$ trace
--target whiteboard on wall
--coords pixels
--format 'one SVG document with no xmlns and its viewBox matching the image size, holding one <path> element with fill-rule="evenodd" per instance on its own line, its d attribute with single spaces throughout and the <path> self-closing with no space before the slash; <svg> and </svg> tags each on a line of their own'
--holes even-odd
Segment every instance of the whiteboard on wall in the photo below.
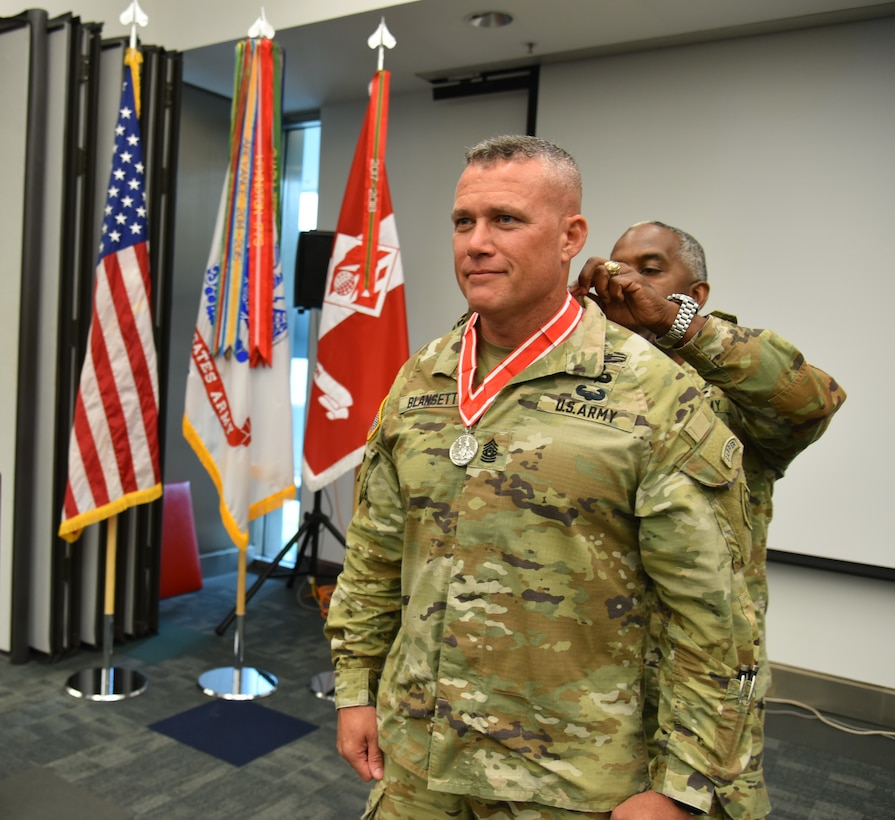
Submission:
<svg viewBox="0 0 895 820">
<path fill-rule="evenodd" d="M 539 99 L 538 134 L 564 145 L 581 164 L 585 187 L 584 210 L 592 229 L 581 262 L 589 255 L 607 255 L 615 240 L 632 222 L 659 219 L 693 233 L 705 245 L 712 291 L 708 307 L 736 313 L 742 325 L 772 328 L 798 345 L 809 360 L 837 378 L 849 397 L 824 437 L 800 456 L 777 486 L 769 548 L 789 553 L 894 569 L 895 555 L 887 519 L 889 467 L 893 453 L 886 424 L 878 422 L 878 411 L 893 405 L 893 380 L 886 371 L 893 330 L 873 307 L 895 304 L 892 252 L 892 193 L 895 189 L 895 96 L 895 21 L 888 19 L 543 66 Z"/>
</svg>

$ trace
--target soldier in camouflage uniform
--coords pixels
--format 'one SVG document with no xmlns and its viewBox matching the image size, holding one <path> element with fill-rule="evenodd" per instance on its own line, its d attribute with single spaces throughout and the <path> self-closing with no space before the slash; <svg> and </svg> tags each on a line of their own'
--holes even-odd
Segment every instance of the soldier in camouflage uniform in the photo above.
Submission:
<svg viewBox="0 0 895 820">
<path fill-rule="evenodd" d="M 740 568 L 750 544 L 740 442 L 713 412 L 699 388 L 678 366 L 639 336 L 609 321 L 592 301 L 582 307 L 566 291 L 570 262 L 587 240 L 578 171 L 571 157 L 553 144 L 530 137 L 504 137 L 471 148 L 457 189 L 453 218 L 456 275 L 471 312 L 465 325 L 423 347 L 404 365 L 373 423 L 357 482 L 356 510 L 347 534 L 347 551 L 326 622 L 335 664 L 339 751 L 364 780 L 376 779 L 365 817 L 422 820 L 445 818 L 681 818 L 713 810 L 715 790 L 730 782 L 750 759 L 757 720 L 751 697 L 757 665 L 757 623 Z M 642 718 L 643 665 L 653 593 L 667 611 L 667 627 L 659 637 L 661 693 L 653 756 L 649 756 Z"/>
<path fill-rule="evenodd" d="M 847 395 L 832 377 L 809 363 L 797 348 L 774 332 L 740 327 L 732 315 L 716 312 L 704 317 L 695 314 L 679 340 L 666 352 L 699 382 L 715 413 L 736 433 L 745 446 L 743 462 L 750 491 L 749 508 L 752 531 L 752 550 L 744 570 L 760 627 L 762 652 L 756 690 L 760 708 L 771 684 L 766 652 L 765 629 L 768 594 L 766 563 L 768 529 L 773 512 L 772 497 L 774 484 L 798 454 L 822 435 Z M 689 295 L 702 309 L 709 296 L 705 255 L 701 244 L 690 234 L 660 222 L 645 222 L 632 226 L 619 238 L 612 251 L 609 271 L 603 258 L 590 258 L 580 274 L 576 293 L 583 295 L 593 286 L 607 316 L 653 341 L 662 336 L 678 316 L 680 306 L 667 298 L 673 294 Z M 718 791 L 727 816 L 747 820 L 766 816 L 769 807 L 761 770 L 760 744 L 756 744 L 758 753 L 749 768 L 735 783 Z M 654 652 L 650 662 L 658 664 Z"/>
</svg>

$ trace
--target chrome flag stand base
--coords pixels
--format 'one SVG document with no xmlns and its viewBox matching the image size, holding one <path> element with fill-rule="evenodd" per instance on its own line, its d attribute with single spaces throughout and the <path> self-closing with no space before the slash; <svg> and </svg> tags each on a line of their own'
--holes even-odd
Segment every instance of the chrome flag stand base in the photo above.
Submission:
<svg viewBox="0 0 895 820">
<path fill-rule="evenodd" d="M 204 672 L 198 679 L 198 684 L 205 695 L 230 700 L 249 700 L 266 696 L 272 694 L 277 688 L 277 678 L 271 674 L 251 667 L 221 667 Z"/>
<path fill-rule="evenodd" d="M 236 615 L 237 624 L 234 644 L 235 666 L 216 668 L 203 673 L 196 682 L 205 695 L 231 700 L 250 700 L 271 695 L 278 687 L 278 680 L 273 674 L 255 668 L 243 666 L 243 647 L 244 615 Z"/>
<path fill-rule="evenodd" d="M 72 675 L 66 682 L 65 688 L 69 695 L 95 701 L 117 701 L 141 694 L 148 687 L 147 679 L 140 672 L 125 668 L 116 667 L 112 668 L 103 668 L 85 669 Z"/>
<path fill-rule="evenodd" d="M 106 614 L 104 620 L 104 631 L 103 648 L 104 662 L 101 668 L 84 669 L 70 676 L 65 685 L 66 692 L 73 696 L 95 701 L 115 701 L 137 696 L 147 689 L 148 682 L 144 675 L 135 670 L 118 667 L 111 667 L 111 652 L 114 615 Z"/>
</svg>

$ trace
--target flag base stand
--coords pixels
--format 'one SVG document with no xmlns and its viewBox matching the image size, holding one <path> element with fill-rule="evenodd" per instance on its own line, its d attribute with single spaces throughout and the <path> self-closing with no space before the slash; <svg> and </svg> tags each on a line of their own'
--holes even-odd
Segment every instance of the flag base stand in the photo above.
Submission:
<svg viewBox="0 0 895 820">
<path fill-rule="evenodd" d="M 234 643 L 235 662 L 233 666 L 216 668 L 203 673 L 197 680 L 198 685 L 205 695 L 231 700 L 249 700 L 267 696 L 273 693 L 278 685 L 278 680 L 273 674 L 251 667 L 243 666 L 243 642 L 244 616 L 240 615 L 237 619 L 236 637 Z"/>
<path fill-rule="evenodd" d="M 99 668 L 84 669 L 70 676 L 65 685 L 65 691 L 72 696 L 94 701 L 117 701 L 136 696 L 145 691 L 148 684 L 146 677 L 136 670 L 111 666 L 111 653 L 114 615 L 107 613 L 104 617 L 104 632 L 103 643 L 104 665 Z"/>
<path fill-rule="evenodd" d="M 73 675 L 66 681 L 65 690 L 70 695 L 94 701 L 116 701 L 140 695 L 147 688 L 148 682 L 144 675 L 135 670 L 119 667 L 83 669 Z"/>
<path fill-rule="evenodd" d="M 316 588 L 316 580 L 318 565 L 319 542 L 321 527 L 325 527 L 342 546 L 346 548 L 346 540 L 329 519 L 321 510 L 321 491 L 315 491 L 312 512 L 305 512 L 303 522 L 297 531 L 263 572 L 245 594 L 243 604 L 249 601 L 265 581 L 277 568 L 288 551 L 296 544 L 300 542 L 294 567 L 286 586 L 291 588 L 299 572 L 303 558 L 310 545 L 309 564 L 309 575 L 312 589 Z M 309 688 L 318 698 L 335 701 L 335 677 L 333 671 L 325 671 L 312 676 L 309 682 Z M 218 635 L 223 635 L 230 623 L 236 618 L 239 625 L 238 605 L 218 625 L 215 630 Z M 237 642 L 239 637 L 237 628 Z"/>
<path fill-rule="evenodd" d="M 271 695 L 278 687 L 278 680 L 273 674 L 244 665 L 244 626 L 246 559 L 246 550 L 241 548 L 239 555 L 236 615 L 236 631 L 234 641 L 234 666 L 216 668 L 203 673 L 196 682 L 204 694 L 229 700 L 250 700 Z"/>
<path fill-rule="evenodd" d="M 278 681 L 275 676 L 267 672 L 251 667 L 221 667 L 204 672 L 198 679 L 198 685 L 204 694 L 228 700 L 250 700 L 270 695 L 277 689 Z"/>
</svg>

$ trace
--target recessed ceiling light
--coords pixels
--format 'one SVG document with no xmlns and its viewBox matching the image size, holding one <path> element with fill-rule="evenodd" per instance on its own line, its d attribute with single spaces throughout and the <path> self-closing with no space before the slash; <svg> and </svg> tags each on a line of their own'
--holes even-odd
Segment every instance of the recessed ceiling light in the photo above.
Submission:
<svg viewBox="0 0 895 820">
<path fill-rule="evenodd" d="M 507 13 L 495 11 L 489 11 L 470 15 L 466 18 L 466 22 L 473 26 L 485 28 L 496 27 L 502 27 L 508 25 L 513 22 L 513 17 Z"/>
</svg>

